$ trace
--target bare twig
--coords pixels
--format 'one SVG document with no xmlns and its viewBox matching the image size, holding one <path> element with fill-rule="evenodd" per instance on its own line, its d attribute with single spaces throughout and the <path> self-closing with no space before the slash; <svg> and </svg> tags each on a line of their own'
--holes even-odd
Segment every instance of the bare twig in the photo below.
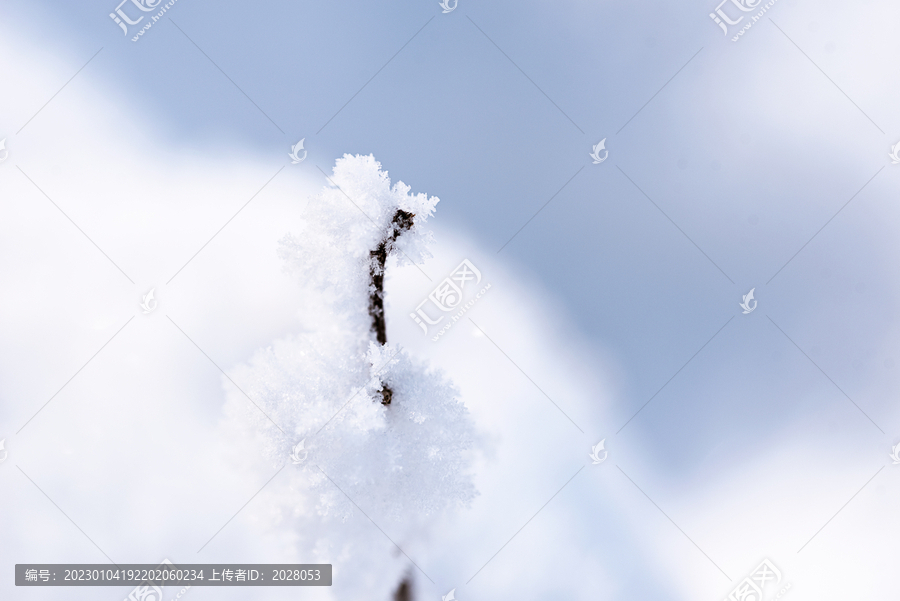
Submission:
<svg viewBox="0 0 900 601">
<path fill-rule="evenodd" d="M 412 597 L 411 584 L 409 577 L 405 577 L 401 582 L 398 588 L 395 592 L 393 597 L 393 601 L 412 601 Z"/>
<path fill-rule="evenodd" d="M 372 330 L 378 343 L 382 345 L 387 343 L 385 314 L 384 309 L 384 275 L 387 258 L 397 238 L 405 231 L 411 229 L 415 215 L 399 208 L 392 219 L 390 230 L 375 250 L 370 251 L 370 284 L 369 310 L 372 321 Z M 390 405 L 392 397 L 392 391 L 387 385 L 383 385 L 382 392 L 382 404 Z"/>
</svg>

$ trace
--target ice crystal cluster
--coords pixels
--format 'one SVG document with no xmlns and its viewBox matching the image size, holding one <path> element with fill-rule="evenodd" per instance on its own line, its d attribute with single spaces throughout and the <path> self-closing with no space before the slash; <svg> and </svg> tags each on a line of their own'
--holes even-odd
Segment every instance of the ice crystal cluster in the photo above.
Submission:
<svg viewBox="0 0 900 601">
<path fill-rule="evenodd" d="M 304 289 L 303 332 L 276 341 L 235 372 L 236 380 L 258 408 L 237 391 L 229 389 L 230 413 L 261 431 L 266 453 L 279 465 L 287 462 L 295 497 L 283 500 L 291 506 L 300 544 L 323 561 L 344 565 L 374 593 L 379 579 L 396 578 L 396 568 L 388 569 L 370 546 L 376 539 L 395 549 L 371 524 L 359 522 L 353 529 L 340 526 L 360 510 L 381 528 L 404 541 L 419 535 L 428 518 L 450 508 L 466 505 L 474 495 L 468 463 L 476 434 L 468 413 L 452 383 L 395 345 L 379 343 L 373 324 L 373 279 L 384 274 L 376 254 L 388 255 L 387 269 L 427 259 L 432 233 L 424 229 L 439 199 L 422 194 L 413 195 L 403 182 L 393 184 L 372 156 L 345 156 L 337 161 L 327 187 L 309 202 L 301 229 L 281 240 L 279 252 L 287 270 Z M 412 216 L 412 223 L 398 224 L 397 215 Z M 390 560 L 404 568 L 410 563 L 401 557 Z"/>
</svg>

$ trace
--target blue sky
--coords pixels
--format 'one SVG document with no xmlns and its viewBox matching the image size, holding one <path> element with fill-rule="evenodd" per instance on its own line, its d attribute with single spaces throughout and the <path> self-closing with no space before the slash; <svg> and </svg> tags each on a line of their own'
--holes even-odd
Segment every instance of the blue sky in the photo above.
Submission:
<svg viewBox="0 0 900 601">
<path fill-rule="evenodd" d="M 134 288 L 90 246 L 72 267 L 94 274 L 70 285 L 127 296 L 166 280 L 275 173 L 268 204 L 223 231 L 223 255 L 212 245 L 175 281 L 183 300 L 238 294 L 221 262 L 243 256 L 242 274 L 258 271 L 255 287 L 282 295 L 256 325 L 236 327 L 233 339 L 212 318 L 203 324 L 230 366 L 247 360 L 251 350 L 285 334 L 297 296 L 279 276 L 274 252 L 250 244 L 281 237 L 339 155 L 371 152 L 395 178 L 441 199 L 434 225 L 441 265 L 474 256 L 494 268 L 501 293 L 480 309 L 508 328 L 509 344 L 527 354 L 529 378 L 547 364 L 547 393 L 574 414 L 585 432 L 571 448 L 588 448 L 604 436 L 622 455 L 619 464 L 681 528 L 676 511 L 696 517 L 695 529 L 718 542 L 698 542 L 734 582 L 768 554 L 793 549 L 779 560 L 806 576 L 806 587 L 839 586 L 793 553 L 877 471 L 893 500 L 899 485 L 887 453 L 900 440 L 897 253 L 899 168 L 887 155 L 900 138 L 899 86 L 892 50 L 899 10 L 887 1 L 847 3 L 780 0 L 736 43 L 709 19 L 714 3 L 461 3 L 445 15 L 436 2 L 250 3 L 180 0 L 135 44 L 110 20 L 113 3 L 7 2 L 0 10 L 5 50 L 0 125 L 11 159 L 0 166 L 8 231 L 34 232 L 35 249 L 9 243 L 5 269 L 19 306 L 48 292 L 62 273 L 42 267 L 82 242 L 77 233 L 43 229 L 58 215 L 28 213 L 29 185 L 13 164 L 41 183 L 135 282 Z M 571 598 L 611 598 L 626 591 L 675 600 L 705 593 L 720 599 L 731 589 L 679 533 L 665 543 L 634 530 L 644 517 L 620 518 L 640 502 L 647 520 L 661 515 L 640 493 L 598 520 L 593 540 L 609 535 L 629 558 L 605 582 L 585 584 Z M 44 395 L 20 408 L 12 399 L 28 390 L 25 380 L 55 337 L 64 335 L 73 317 L 45 318 L 37 311 L 17 324 L 7 319 L 7 388 L 2 405 L 4 433 L 16 431 Z M 832 566 L 851 559 L 871 592 L 897 587 L 872 558 L 896 536 L 896 523 L 871 508 L 874 539 L 841 538 L 815 560 Z M 782 482 L 785 505 L 760 503 L 758 525 L 720 488 L 744 477 L 761 491 Z M 390 305 L 389 337 L 414 347 L 417 332 L 400 300 Z M 410 303 L 429 289 L 406 271 L 395 280 Z M 688 582 L 673 582 L 679 552 L 699 557 Z M 420 344 L 420 353 L 450 371 L 467 369 L 451 356 Z M 504 318 L 521 310 L 526 319 L 553 324 L 551 331 L 532 324 L 519 333 Z M 527 429 L 505 433 L 499 448 L 541 431 L 538 413 Z M 203 398 L 222 397 L 218 376 L 211 374 L 195 388 Z M 287 151 L 302 137 L 309 154 L 303 164 L 288 167 Z M 594 543 L 572 535 L 553 542 L 592 554 Z M 591 515 L 590 502 L 578 495 L 568 502 L 572 515 Z M 604 137 L 610 158 L 595 165 L 587 154 Z M 746 316 L 737 305 L 752 287 L 759 308 Z M 56 375 L 64 383 L 81 363 L 75 358 Z M 573 435 L 556 423 L 546 443 Z M 853 545 L 870 547 L 873 555 L 847 558 Z M 732 510 L 711 518 L 711 497 Z M 89 357 L 103 336 L 72 355 Z M 247 291 L 245 309 L 266 307 Z M 619 486 L 633 484 L 608 465 Z M 770 540 L 747 542 L 762 528 Z M 203 321 L 202 302 L 190 314 Z"/>
</svg>

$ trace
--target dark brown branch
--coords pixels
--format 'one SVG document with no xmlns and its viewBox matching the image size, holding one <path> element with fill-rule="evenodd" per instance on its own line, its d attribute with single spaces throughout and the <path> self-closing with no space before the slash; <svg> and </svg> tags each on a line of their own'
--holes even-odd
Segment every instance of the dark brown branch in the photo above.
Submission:
<svg viewBox="0 0 900 601">
<path fill-rule="evenodd" d="M 393 601 L 412 601 L 411 585 L 409 579 L 405 578 L 400 584 L 400 585 L 394 594 Z"/>
<path fill-rule="evenodd" d="M 405 231 L 411 229 L 415 215 L 399 208 L 393 217 L 390 230 L 375 250 L 370 251 L 370 283 L 369 312 L 372 319 L 372 329 L 379 344 L 383 345 L 387 343 L 385 314 L 384 313 L 384 277 L 387 258 L 397 238 Z M 385 406 L 391 404 L 392 392 L 389 387 L 383 385 L 382 396 L 382 402 Z"/>
</svg>

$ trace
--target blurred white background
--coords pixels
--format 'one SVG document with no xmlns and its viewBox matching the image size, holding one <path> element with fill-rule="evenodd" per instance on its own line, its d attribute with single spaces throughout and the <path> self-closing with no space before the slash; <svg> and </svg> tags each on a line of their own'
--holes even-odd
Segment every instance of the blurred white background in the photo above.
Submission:
<svg viewBox="0 0 900 601">
<path fill-rule="evenodd" d="M 275 339 L 298 331 L 301 290 L 282 271 L 275 249 L 341 154 L 372 152 L 394 179 L 442 199 L 432 223 L 437 242 L 424 269 L 435 282 L 468 257 L 493 287 L 468 314 L 490 338 L 465 322 L 433 344 L 407 315 L 434 287 L 415 267 L 394 268 L 387 280 L 388 337 L 453 378 L 488 444 L 477 462 L 475 504 L 401 546 L 436 584 L 413 570 L 418 599 L 437 599 L 455 586 L 457 599 L 722 599 L 766 557 L 780 568 L 790 599 L 888 598 L 900 583 L 895 569 L 900 469 L 887 455 L 900 440 L 897 267 L 900 169 L 887 155 L 900 138 L 900 81 L 892 65 L 900 8 L 889 2 L 779 2 L 735 44 L 708 19 L 714 3 L 461 5 L 445 16 L 435 2 L 326 5 L 180 1 L 137 44 L 122 36 L 106 3 L 6 2 L 0 9 L 0 132 L 10 156 L 0 164 L 0 434 L 9 456 L 0 466 L 0 598 L 121 600 L 129 588 L 15 588 L 12 565 L 27 562 L 304 562 L 279 508 L 292 493 L 285 477 L 262 487 L 277 470 L 222 409 L 232 386 L 210 360 L 229 373 Z M 332 589 L 192 588 L 189 599 L 344 599 L 355 575 L 336 573 Z M 394 554 L 393 546 L 359 514 L 344 527 L 372 530 L 373 553 Z M 305 135 L 308 160 L 291 166 L 286 152 Z M 604 136 L 611 158 L 594 166 L 587 153 Z M 589 448 L 605 437 L 609 459 L 592 466 Z M 737 303 L 753 287 L 760 306 L 745 316 Z M 154 287 L 159 309 L 144 316 L 138 303 Z M 253 496 L 253 500 L 198 554 L 197 550 Z"/>
</svg>

